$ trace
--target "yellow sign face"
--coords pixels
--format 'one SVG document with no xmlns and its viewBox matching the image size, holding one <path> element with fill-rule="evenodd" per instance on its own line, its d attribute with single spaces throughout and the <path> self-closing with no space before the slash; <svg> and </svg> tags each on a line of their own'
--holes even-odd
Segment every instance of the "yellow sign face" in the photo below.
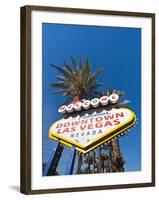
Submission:
<svg viewBox="0 0 159 200">
<path fill-rule="evenodd" d="M 136 121 L 136 117 L 135 115 L 130 109 L 124 108 L 116 109 L 114 108 L 108 111 L 106 110 L 97 113 L 96 112 L 91 114 L 86 113 L 86 114 L 81 116 L 79 115 L 75 117 L 70 117 L 66 119 L 62 119 L 52 124 L 49 131 L 49 137 L 55 140 L 59 139 L 61 143 L 62 143 L 70 147 L 74 145 L 78 151 L 83 152 L 81 153 L 86 153 L 93 149 L 97 148 L 100 145 L 108 141 L 112 138 L 119 135 L 130 128 L 134 125 Z"/>
</svg>

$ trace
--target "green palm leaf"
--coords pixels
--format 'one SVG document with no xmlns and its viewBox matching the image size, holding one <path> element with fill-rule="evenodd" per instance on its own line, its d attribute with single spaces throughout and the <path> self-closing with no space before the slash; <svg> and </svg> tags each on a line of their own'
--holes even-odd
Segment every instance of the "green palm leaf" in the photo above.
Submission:
<svg viewBox="0 0 159 200">
<path fill-rule="evenodd" d="M 68 79 L 72 81 L 73 79 L 73 78 L 70 71 L 68 69 L 64 68 L 62 68 L 58 66 L 51 64 L 50 65 L 56 69 L 61 73 Z"/>
<path fill-rule="evenodd" d="M 67 64 L 65 60 L 63 62 L 66 69 L 72 73 L 72 68 Z"/>
<path fill-rule="evenodd" d="M 91 84 L 90 83 L 89 89 L 95 89 L 104 85 L 103 83 L 99 83 L 95 82 Z"/>
<path fill-rule="evenodd" d="M 67 91 L 63 90 L 56 90 L 58 91 L 54 91 L 53 94 L 65 93 Z"/>
<path fill-rule="evenodd" d="M 56 76 L 58 80 L 62 81 L 67 82 L 67 79 L 63 76 L 58 75 Z"/>
<path fill-rule="evenodd" d="M 60 82 L 56 83 L 50 83 L 49 86 L 54 87 L 68 88 L 66 87 L 68 86 L 67 83 L 63 82 Z"/>
<path fill-rule="evenodd" d="M 129 100 L 125 100 L 123 101 L 118 103 L 119 106 L 123 106 L 129 104 L 131 102 Z"/>
<path fill-rule="evenodd" d="M 83 68 L 82 61 L 82 57 L 80 55 L 79 59 L 80 71 L 81 72 Z"/>
<path fill-rule="evenodd" d="M 99 92 L 96 91 L 99 87 L 103 85 L 102 83 L 97 83 L 96 79 L 101 72 L 101 68 L 92 73 L 91 70 L 91 66 L 87 57 L 84 64 L 82 63 L 82 59 L 80 56 L 79 61 L 79 66 L 77 63 L 75 59 L 71 56 L 71 60 L 72 66 L 68 65 L 64 60 L 64 67 L 60 67 L 53 64 L 49 64 L 61 74 L 56 76 L 59 82 L 55 83 L 50 83 L 50 86 L 53 87 L 57 88 L 61 88 L 61 90 L 55 91 L 56 94 L 61 93 L 65 96 L 70 97 L 68 98 L 73 99 L 77 98 L 80 99 L 84 98 L 88 98 L 96 96 L 100 96 Z"/>
</svg>

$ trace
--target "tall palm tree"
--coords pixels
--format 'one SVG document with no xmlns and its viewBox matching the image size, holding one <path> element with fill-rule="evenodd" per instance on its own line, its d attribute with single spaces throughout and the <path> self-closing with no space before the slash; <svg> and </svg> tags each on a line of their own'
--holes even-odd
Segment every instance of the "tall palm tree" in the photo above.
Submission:
<svg viewBox="0 0 159 200">
<path fill-rule="evenodd" d="M 96 163 L 96 151 L 94 150 L 92 150 L 93 158 L 93 173 L 95 173 Z"/>
<path fill-rule="evenodd" d="M 99 154 L 100 166 L 100 170 L 103 174 L 104 173 L 106 168 L 105 167 L 105 163 L 107 159 L 108 161 L 108 156 L 106 152 L 105 153 L 105 149 L 107 149 L 107 145 L 106 147 L 104 144 L 100 146 L 99 149 Z"/>
<path fill-rule="evenodd" d="M 79 63 L 77 63 L 75 59 L 71 56 L 71 65 L 70 65 L 64 61 L 64 63 L 63 61 L 64 67 L 57 66 L 53 64 L 49 64 L 61 74 L 56 76 L 58 80 L 58 82 L 54 83 L 50 83 L 51 88 L 52 87 L 57 88 L 59 89 L 54 92 L 54 94 L 62 94 L 67 98 L 65 103 L 68 102 L 77 101 L 81 100 L 85 98 L 89 99 L 98 96 L 100 96 L 100 94 L 97 90 L 98 87 L 104 85 L 96 80 L 98 76 L 101 72 L 101 69 L 95 70 L 97 71 L 92 72 L 91 64 L 89 62 L 88 56 L 83 64 L 81 57 L 79 59 Z M 80 168 L 82 161 L 82 154 L 79 154 L 78 173 L 80 172 Z M 59 148 L 60 153 L 61 152 L 63 151 L 63 147 Z M 60 156 L 56 161 L 57 164 L 60 160 Z"/>
<path fill-rule="evenodd" d="M 110 171 L 122 172 L 124 171 L 124 167 L 125 161 L 121 152 L 119 142 L 118 137 L 114 137 L 116 138 L 112 138 L 108 146 L 110 152 L 109 157 L 111 158 L 109 158 L 111 163 L 111 167 Z M 119 98 L 119 101 L 115 104 L 109 105 L 109 107 L 114 108 L 118 108 L 123 107 L 129 103 L 131 101 L 127 100 L 122 100 L 122 98 L 125 94 L 124 91 L 116 90 L 107 90 L 104 94 L 108 96 L 112 94 L 118 94 Z"/>
<path fill-rule="evenodd" d="M 88 58 L 86 58 L 84 65 L 80 56 L 79 65 L 71 55 L 71 60 L 72 66 L 68 65 L 64 60 L 64 67 L 60 67 L 52 64 L 50 64 L 53 68 L 59 71 L 61 75 L 57 75 L 58 82 L 56 83 L 50 83 L 50 86 L 53 87 L 59 88 L 59 90 L 55 91 L 54 94 L 56 94 L 60 93 L 67 97 L 69 101 L 80 100 L 84 98 L 91 98 L 97 96 L 101 95 L 100 94 L 97 90 L 98 87 L 103 85 L 102 83 L 98 83 L 96 79 L 101 72 L 103 70 L 99 69 L 94 72 L 92 72 L 90 63 L 89 62 Z"/>
<path fill-rule="evenodd" d="M 77 174 L 80 174 L 81 172 L 81 166 L 83 162 L 83 156 L 81 152 L 79 153 L 78 154 L 78 161 L 77 170 Z"/>
<path fill-rule="evenodd" d="M 94 155 L 94 151 L 89 151 L 91 152 L 86 153 L 84 156 L 83 168 L 82 173 L 86 174 L 87 173 L 94 173 L 95 171 Z"/>
<path fill-rule="evenodd" d="M 87 155 L 87 161 L 89 168 L 88 169 L 88 173 L 92 173 L 94 171 L 92 170 L 91 169 L 91 165 L 93 169 L 93 162 L 94 160 L 93 151 L 90 151 Z"/>
</svg>

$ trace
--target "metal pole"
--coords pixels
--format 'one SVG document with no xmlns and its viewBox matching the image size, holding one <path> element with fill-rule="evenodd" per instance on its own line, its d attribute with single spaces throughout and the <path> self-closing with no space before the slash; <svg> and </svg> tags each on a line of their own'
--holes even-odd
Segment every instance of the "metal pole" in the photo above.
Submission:
<svg viewBox="0 0 159 200">
<path fill-rule="evenodd" d="M 53 149 L 53 151 L 52 151 L 49 159 L 44 170 L 43 176 L 47 176 L 51 175 L 55 172 L 59 161 L 63 150 L 63 146 L 61 146 L 60 141 L 56 141 L 55 146 Z"/>
</svg>

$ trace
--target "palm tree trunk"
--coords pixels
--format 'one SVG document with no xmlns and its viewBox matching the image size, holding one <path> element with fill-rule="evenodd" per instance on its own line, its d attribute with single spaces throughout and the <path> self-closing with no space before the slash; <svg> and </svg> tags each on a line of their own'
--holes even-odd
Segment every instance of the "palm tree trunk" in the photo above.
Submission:
<svg viewBox="0 0 159 200">
<path fill-rule="evenodd" d="M 82 173 L 81 172 L 82 158 L 82 153 L 79 153 L 78 160 L 77 173 L 78 174 Z"/>
<path fill-rule="evenodd" d="M 112 143 L 110 142 L 106 144 L 108 145 L 107 146 L 109 153 L 108 165 L 107 172 L 112 172 L 113 171 L 112 166 L 113 155 L 112 157 L 113 154 Z"/>
<path fill-rule="evenodd" d="M 90 166 L 91 166 L 89 162 L 88 164 L 88 173 L 91 173 Z"/>
<path fill-rule="evenodd" d="M 99 173 L 101 173 L 102 164 L 101 153 L 101 148 L 99 148 Z"/>
<path fill-rule="evenodd" d="M 93 173 L 95 173 L 95 164 L 96 154 L 95 150 L 93 150 Z"/>
<path fill-rule="evenodd" d="M 111 138 L 112 150 L 114 152 L 113 155 L 114 155 L 112 159 L 114 160 L 116 164 L 115 163 L 116 167 L 115 165 L 116 168 L 116 171 L 123 172 L 124 170 L 124 161 L 121 153 L 120 148 L 119 142 L 117 137 L 116 137 L 112 139 Z"/>
</svg>

